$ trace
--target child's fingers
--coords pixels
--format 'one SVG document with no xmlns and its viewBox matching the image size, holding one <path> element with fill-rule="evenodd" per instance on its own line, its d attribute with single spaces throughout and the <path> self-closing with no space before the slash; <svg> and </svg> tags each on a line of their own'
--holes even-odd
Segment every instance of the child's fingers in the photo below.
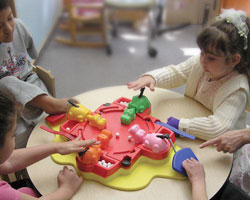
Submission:
<svg viewBox="0 0 250 200">
<path fill-rule="evenodd" d="M 182 166 L 185 168 L 186 168 L 187 162 L 187 160 L 185 160 L 182 162 Z"/>
<path fill-rule="evenodd" d="M 133 86 L 134 90 L 137 90 L 142 88 L 146 86 L 146 85 L 147 84 L 142 81 L 136 81 L 134 84 L 134 88 Z"/>
<path fill-rule="evenodd" d="M 194 162 L 197 162 L 197 160 L 192 157 L 189 159 Z"/>
<path fill-rule="evenodd" d="M 190 159 L 185 159 L 187 160 L 187 164 L 192 165 L 194 162 L 192 158 L 188 158 Z"/>
<path fill-rule="evenodd" d="M 186 165 L 187 165 L 185 161 L 185 159 L 182 163 L 182 167 L 185 169 L 186 169 Z"/>
<path fill-rule="evenodd" d="M 81 136 L 80 134 L 77 138 L 76 137 L 74 141 L 80 141 L 81 137 Z"/>
<path fill-rule="evenodd" d="M 85 149 L 82 147 L 75 147 L 77 148 L 73 148 L 72 151 L 73 152 L 79 153 L 83 151 Z"/>
<path fill-rule="evenodd" d="M 130 90 L 132 86 L 132 82 L 128 82 L 127 85 L 127 86 Z"/>
<path fill-rule="evenodd" d="M 100 143 L 100 141 L 97 141 L 93 144 L 95 145 L 99 145 Z"/>
<path fill-rule="evenodd" d="M 190 161 L 192 160 L 188 159 L 185 159 L 182 163 L 182 164 L 184 168 L 187 167 L 189 164 L 190 166 Z M 184 167 L 184 166 L 185 166 L 186 167 Z"/>
<path fill-rule="evenodd" d="M 136 90 L 140 89 L 140 88 L 139 84 L 130 84 L 132 85 L 128 86 L 129 89 L 133 89 Z"/>
<path fill-rule="evenodd" d="M 128 82 L 127 84 L 128 88 L 130 88 L 135 85 L 135 82 Z"/>
<path fill-rule="evenodd" d="M 62 172 L 62 174 L 65 174 L 67 170 L 69 170 L 67 166 L 64 166 Z"/>
<path fill-rule="evenodd" d="M 136 86 L 137 88 L 140 83 L 139 81 L 135 81 L 127 83 L 127 85 L 129 89 L 134 88 L 134 90 Z"/>
<path fill-rule="evenodd" d="M 138 86 L 133 87 L 134 90 L 138 90 L 144 87 L 144 85 L 140 84 L 136 85 Z"/>
<path fill-rule="evenodd" d="M 151 82 L 149 87 L 151 91 L 154 91 L 154 83 Z"/>
<path fill-rule="evenodd" d="M 79 147 L 83 147 L 87 146 L 96 145 L 100 144 L 100 141 L 96 141 L 96 139 L 92 138 L 94 139 L 86 140 L 82 140 L 80 134 L 75 140 L 69 142 L 75 145 L 72 146 Z"/>
<path fill-rule="evenodd" d="M 69 167 L 65 166 L 63 168 L 64 172 L 66 170 L 68 170 L 68 168 Z"/>
<path fill-rule="evenodd" d="M 200 162 L 198 161 L 192 157 L 191 158 L 185 159 L 182 164 L 184 164 L 186 166 L 192 165 L 198 163 L 196 162 Z"/>
<path fill-rule="evenodd" d="M 96 145 L 100 144 L 100 141 L 96 141 L 95 139 L 90 139 L 92 140 L 82 140 L 78 142 L 75 146 L 71 147 L 71 152 L 81 152 L 85 149 L 82 147 L 87 147 L 89 146 Z"/>
<path fill-rule="evenodd" d="M 58 176 L 61 176 L 63 172 L 63 170 L 60 170 L 58 174 Z"/>
<path fill-rule="evenodd" d="M 74 103 L 79 104 L 80 103 L 77 99 L 73 98 L 70 99 L 72 99 Z"/>
<path fill-rule="evenodd" d="M 96 139 L 92 139 L 88 140 L 82 140 L 82 144 L 81 142 L 82 146 L 90 146 L 95 144 L 99 144 L 101 142 L 94 140 Z"/>
</svg>

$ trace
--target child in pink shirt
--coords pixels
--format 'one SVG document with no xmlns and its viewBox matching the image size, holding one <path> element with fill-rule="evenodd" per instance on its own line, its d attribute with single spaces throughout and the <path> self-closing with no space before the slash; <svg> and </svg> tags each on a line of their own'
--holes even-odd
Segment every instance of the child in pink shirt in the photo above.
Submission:
<svg viewBox="0 0 250 200">
<path fill-rule="evenodd" d="M 63 154 L 63 155 L 75 152 L 81 152 L 85 146 L 96 144 L 96 142 L 94 139 L 90 140 L 81 140 L 78 137 L 76 140 L 62 143 L 51 143 L 42 145 L 35 147 L 19 149 L 14 150 L 15 144 L 15 135 L 17 116 L 17 111 L 15 103 L 4 93 L 0 92 L 0 174 L 8 174 L 23 169 L 32 164 L 52 154 L 57 153 Z M 54 192 L 50 194 L 43 196 L 44 199 L 63 200 L 70 199 L 78 189 L 82 182 L 82 178 L 77 175 L 73 170 L 69 170 L 66 166 L 59 172 L 58 179 L 58 189 Z M 36 199 L 35 193 L 32 189 L 28 188 L 22 188 L 18 190 L 13 189 L 8 183 L 4 181 L 0 181 L 0 200 L 15 200 Z"/>
<path fill-rule="evenodd" d="M 30 188 L 26 187 L 21 188 L 17 190 L 16 190 L 10 186 L 7 182 L 3 181 L 0 181 L 0 194 L 1 192 L 0 200 L 6 200 L 10 199 L 13 200 L 17 200 L 21 199 L 21 193 L 24 193 L 31 196 L 36 197 L 37 197 L 36 193 Z"/>
</svg>

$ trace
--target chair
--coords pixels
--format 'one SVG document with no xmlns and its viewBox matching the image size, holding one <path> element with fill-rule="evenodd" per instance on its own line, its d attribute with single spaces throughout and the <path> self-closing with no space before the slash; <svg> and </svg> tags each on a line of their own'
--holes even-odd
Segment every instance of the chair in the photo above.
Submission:
<svg viewBox="0 0 250 200">
<path fill-rule="evenodd" d="M 33 70 L 43 82 L 47 88 L 49 93 L 54 97 L 56 97 L 55 83 L 55 79 L 49 70 L 47 70 L 40 66 L 34 66 L 33 64 Z M 17 171 L 17 172 L 5 175 L 0 175 L 0 179 L 1 179 L 9 183 L 13 183 L 14 185 L 18 185 L 17 182 L 21 183 L 26 182 L 22 180 L 27 180 L 29 177 L 26 169 L 22 169 L 24 170 Z"/>
<path fill-rule="evenodd" d="M 7 182 L 11 185 L 12 188 L 17 189 L 24 187 L 27 187 L 32 188 L 35 193 L 36 193 L 37 197 L 41 197 L 42 196 L 39 192 L 35 187 L 32 182 L 29 178 L 26 169 L 23 170 L 12 174 L 6 175 L 2 175 L 0 176 L 0 180 L 3 180 Z M 24 170 L 26 173 L 27 174 L 23 173 Z M 21 171 L 23 175 L 21 175 Z M 24 175 L 26 176 L 23 176 Z"/>
<path fill-rule="evenodd" d="M 1 175 L 0 178 L 5 181 L 9 183 L 15 182 L 16 181 L 20 181 L 25 179 L 29 179 L 28 178 L 27 170 L 25 169 L 14 173 Z"/>
<path fill-rule="evenodd" d="M 150 57 L 156 57 L 157 53 L 156 49 L 152 47 L 151 43 L 151 39 L 154 35 L 155 29 L 156 27 L 154 22 L 155 20 L 154 12 L 156 4 L 156 0 L 142 0 L 138 1 L 134 0 L 135 1 L 129 0 L 105 0 L 105 6 L 107 14 L 105 15 L 106 17 L 106 27 L 108 27 L 110 18 L 109 13 L 111 12 L 115 12 L 114 15 L 115 16 L 117 11 L 122 10 L 134 10 L 138 11 L 139 10 L 146 11 L 148 20 L 147 26 L 148 24 L 147 31 L 147 43 L 148 53 Z M 117 23 L 116 19 L 114 19 L 112 36 L 116 36 L 117 34 Z M 111 49 L 110 41 L 107 42 L 109 45 Z M 105 29 L 108 30 L 108 28 Z"/>
<path fill-rule="evenodd" d="M 246 193 L 240 188 L 229 181 L 229 179 L 228 178 L 222 187 L 210 200 L 250 200 L 250 198 L 247 193 Z"/>
<path fill-rule="evenodd" d="M 56 37 L 56 41 L 61 42 L 65 44 L 83 47 L 106 47 L 107 53 L 111 54 L 110 48 L 108 46 L 106 42 L 105 20 L 104 15 L 104 9 L 103 0 L 65 0 L 64 2 L 66 13 L 67 11 L 68 18 L 66 26 L 64 24 L 64 28 L 70 33 L 70 38 Z M 89 35 L 87 36 L 99 35 L 101 40 L 99 41 L 88 41 L 83 38 L 77 38 L 81 35 Z"/>
<path fill-rule="evenodd" d="M 38 76 L 43 82 L 47 88 L 49 93 L 54 97 L 56 97 L 55 80 L 55 79 L 49 70 L 47 70 L 40 66 L 34 66 L 33 64 L 33 71 L 36 72 Z"/>
</svg>

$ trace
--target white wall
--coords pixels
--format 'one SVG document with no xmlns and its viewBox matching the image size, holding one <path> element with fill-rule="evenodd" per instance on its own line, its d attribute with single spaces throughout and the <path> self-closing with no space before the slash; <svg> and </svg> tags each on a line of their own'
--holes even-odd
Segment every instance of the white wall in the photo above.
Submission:
<svg viewBox="0 0 250 200">
<path fill-rule="evenodd" d="M 61 12 L 62 8 L 62 0 L 15 0 L 16 7 L 17 13 L 17 17 L 21 19 L 24 23 L 32 35 L 35 43 L 36 48 L 40 51 L 40 50 L 43 46 L 43 45 L 56 22 Z"/>
</svg>

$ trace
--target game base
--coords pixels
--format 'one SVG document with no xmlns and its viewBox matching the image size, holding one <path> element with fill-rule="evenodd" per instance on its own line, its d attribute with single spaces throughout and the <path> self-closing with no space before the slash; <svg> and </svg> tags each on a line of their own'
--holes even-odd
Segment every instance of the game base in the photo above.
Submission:
<svg viewBox="0 0 250 200">
<path fill-rule="evenodd" d="M 162 160 L 154 160 L 144 156 L 141 156 L 136 162 L 130 169 L 125 169 L 121 168 L 114 174 L 108 177 L 104 178 L 93 173 L 89 172 L 83 172 L 78 169 L 76 163 L 76 154 L 62 155 L 58 154 L 54 154 L 51 156 L 54 161 L 59 164 L 63 164 L 72 165 L 77 170 L 78 174 L 81 174 L 84 179 L 93 180 L 98 182 L 109 187 L 120 190 L 130 191 L 139 190 L 144 188 L 151 182 L 153 178 L 159 177 L 164 178 L 180 179 L 181 180 L 186 179 L 186 177 L 180 174 L 172 169 L 172 162 L 174 154 L 173 148 L 171 149 L 167 158 Z M 62 142 L 66 140 L 62 136 L 56 135 L 54 141 L 57 142 Z M 176 145 L 175 145 L 177 151 L 181 149 Z"/>
<path fill-rule="evenodd" d="M 86 140 L 96 138 L 101 142 L 101 155 L 100 152 L 100 147 L 91 147 L 83 153 L 66 155 L 53 154 L 51 159 L 60 164 L 68 164 L 74 166 L 77 171 L 86 179 L 93 180 L 115 189 L 132 191 L 141 189 L 147 186 L 153 178 L 157 177 L 177 179 L 183 179 L 187 178 L 172 169 L 172 161 L 175 153 L 168 140 L 164 138 L 158 138 L 159 134 L 167 136 L 176 151 L 181 150 L 178 146 L 173 144 L 176 139 L 173 131 L 155 122 L 160 121 L 150 115 L 151 111 L 150 105 L 145 96 L 134 96 L 132 100 L 122 97 L 111 103 L 103 104 L 93 112 L 79 104 L 71 107 L 65 117 L 61 116 L 50 116 L 46 118 L 48 124 L 52 130 L 45 128 L 44 129 L 56 135 L 54 141 L 57 142 L 72 140 L 80 135 L 82 139 Z M 139 112 L 135 114 L 135 109 Z"/>
</svg>

